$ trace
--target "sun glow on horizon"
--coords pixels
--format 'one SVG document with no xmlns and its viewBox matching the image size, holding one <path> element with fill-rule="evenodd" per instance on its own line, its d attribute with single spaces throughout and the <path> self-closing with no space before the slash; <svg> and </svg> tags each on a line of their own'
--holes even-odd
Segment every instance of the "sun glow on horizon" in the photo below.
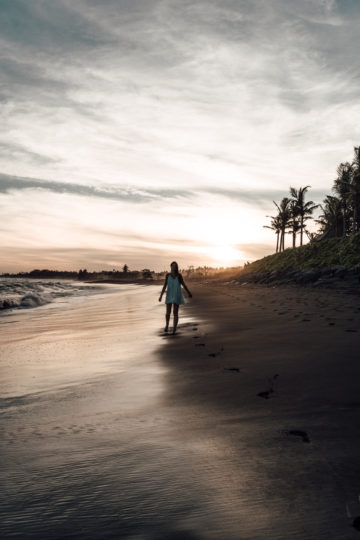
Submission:
<svg viewBox="0 0 360 540">
<path fill-rule="evenodd" d="M 207 251 L 215 263 L 219 266 L 235 266 L 239 265 L 243 262 L 244 258 L 242 253 L 237 249 L 231 245 L 219 245 L 211 248 Z"/>
</svg>

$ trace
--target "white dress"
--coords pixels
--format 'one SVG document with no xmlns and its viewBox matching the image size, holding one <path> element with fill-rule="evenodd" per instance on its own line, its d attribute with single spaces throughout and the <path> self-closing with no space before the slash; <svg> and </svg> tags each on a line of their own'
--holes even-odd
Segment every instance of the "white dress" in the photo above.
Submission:
<svg viewBox="0 0 360 540">
<path fill-rule="evenodd" d="M 174 303 L 179 305 L 181 304 L 185 304 L 185 302 L 181 289 L 179 278 L 179 275 L 173 278 L 171 274 L 167 274 L 167 289 L 165 303 L 170 304 Z"/>
</svg>

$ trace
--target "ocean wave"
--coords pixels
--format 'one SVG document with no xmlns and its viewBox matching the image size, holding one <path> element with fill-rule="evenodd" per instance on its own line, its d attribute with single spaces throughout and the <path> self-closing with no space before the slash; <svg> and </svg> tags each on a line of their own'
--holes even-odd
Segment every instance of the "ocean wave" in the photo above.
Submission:
<svg viewBox="0 0 360 540">
<path fill-rule="evenodd" d="M 103 287 L 99 286 L 80 284 L 75 281 L 69 281 L 65 282 L 46 280 L 32 280 L 8 278 L 0 279 L 0 310 L 19 309 L 34 308 L 51 303 L 60 298 L 74 296 L 86 295 L 102 291 Z"/>
</svg>

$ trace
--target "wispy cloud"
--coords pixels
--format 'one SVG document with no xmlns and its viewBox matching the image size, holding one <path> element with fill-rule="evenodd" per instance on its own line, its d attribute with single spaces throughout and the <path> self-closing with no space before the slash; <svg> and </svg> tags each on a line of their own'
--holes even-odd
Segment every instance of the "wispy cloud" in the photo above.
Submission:
<svg viewBox="0 0 360 540">
<path fill-rule="evenodd" d="M 76 195 L 84 197 L 111 199 L 117 201 L 125 201 L 131 203 L 152 203 L 169 199 L 184 199 L 186 203 L 197 197 L 206 197 L 207 194 L 216 195 L 224 199 L 236 200 L 242 203 L 269 209 L 273 200 L 278 200 L 287 195 L 284 190 L 274 189 L 261 190 L 216 188 L 210 186 L 191 189 L 168 189 L 154 188 L 142 189 L 117 185 L 105 185 L 95 186 L 65 182 L 50 181 L 41 179 L 11 176 L 0 173 L 0 193 L 4 194 L 16 191 L 31 190 L 41 190 L 55 193 Z M 312 190 L 311 196 L 317 200 L 322 200 L 327 193 L 323 190 Z"/>
<path fill-rule="evenodd" d="M 88 197 L 93 197 L 123 201 L 128 201 L 134 203 L 150 202 L 159 199 L 168 199 L 184 197 L 191 197 L 192 193 L 190 191 L 171 189 L 146 189 L 142 190 L 130 187 L 108 186 L 99 187 L 65 182 L 47 181 L 40 179 L 16 177 L 0 173 L 0 193 L 7 193 L 14 191 L 36 189 L 58 193 L 64 193 Z"/>
<path fill-rule="evenodd" d="M 230 184 L 245 183 L 264 184 L 272 174 L 285 183 L 285 175 L 295 180 L 294 167 L 306 176 L 312 172 L 303 156 L 311 154 L 311 166 L 323 183 L 332 165 L 329 156 L 339 157 L 346 147 L 341 135 L 355 139 L 356 128 L 348 122 L 357 106 L 359 61 L 349 38 L 358 28 L 334 2 L 307 1 L 300 4 L 294 1 L 248 2 L 216 2 L 205 0 L 196 3 L 184 1 L 179 10 L 175 2 L 78 2 L 74 5 L 62 0 L 54 4 L 15 2 L 2 4 L 6 16 L 2 34 L 4 95 L 8 108 L 8 140 L 21 142 L 34 154 L 52 156 L 76 176 L 98 177 L 113 180 L 119 168 L 127 172 L 132 183 L 146 183 L 140 163 L 152 172 L 151 182 L 165 184 L 171 174 L 183 183 L 218 181 L 222 174 Z M 46 176 L 60 177 L 61 166 L 47 167 Z M 285 174 L 280 164 L 284 159 L 290 165 Z M 319 143 L 317 155 L 312 151 L 315 140 Z M 98 165 L 105 161 L 108 165 L 103 172 Z M 211 155 L 218 155 L 219 159 L 207 159 Z"/>
</svg>

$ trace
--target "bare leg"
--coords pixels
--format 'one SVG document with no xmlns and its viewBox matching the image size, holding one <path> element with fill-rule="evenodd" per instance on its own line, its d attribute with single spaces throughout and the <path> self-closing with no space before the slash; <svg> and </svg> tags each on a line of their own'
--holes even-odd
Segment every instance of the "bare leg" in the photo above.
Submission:
<svg viewBox="0 0 360 540">
<path fill-rule="evenodd" d="M 171 312 L 172 306 L 172 304 L 166 304 L 166 325 L 164 331 L 167 332 L 168 332 L 168 330 L 170 319 Z"/>
<path fill-rule="evenodd" d="M 179 306 L 178 304 L 174 304 L 174 318 L 173 333 L 174 335 L 176 333 L 176 329 L 178 324 L 178 314 Z"/>
</svg>

